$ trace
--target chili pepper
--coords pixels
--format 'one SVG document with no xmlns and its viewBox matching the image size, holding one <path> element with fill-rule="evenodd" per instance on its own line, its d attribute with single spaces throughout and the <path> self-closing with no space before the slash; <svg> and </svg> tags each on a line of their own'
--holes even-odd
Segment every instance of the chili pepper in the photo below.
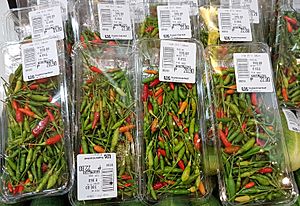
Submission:
<svg viewBox="0 0 300 206">
<path fill-rule="evenodd" d="M 36 126 L 32 131 L 32 135 L 33 133 L 34 137 L 38 137 L 45 129 L 49 121 L 49 117 L 48 116 L 46 117 L 39 122 L 37 126 L 36 124 Z"/>
<path fill-rule="evenodd" d="M 281 90 L 282 94 L 283 97 L 285 102 L 288 102 L 289 101 L 288 94 L 286 88 L 282 88 L 282 92 Z"/>
<path fill-rule="evenodd" d="M 282 17 L 288 22 L 293 25 L 296 25 L 297 23 L 297 19 L 286 16 Z"/>
<path fill-rule="evenodd" d="M 241 196 L 237 197 L 234 199 L 236 202 L 245 203 L 250 201 L 251 200 L 250 196 L 246 195 L 245 196 Z"/>
<path fill-rule="evenodd" d="M 182 114 L 187 107 L 188 105 L 188 99 L 186 99 L 182 104 L 180 107 L 179 112 L 178 110 L 178 114 Z"/>
<path fill-rule="evenodd" d="M 175 89 L 175 84 L 172 82 L 170 82 L 169 85 L 171 90 L 174 91 Z"/>
<path fill-rule="evenodd" d="M 31 117 L 38 119 L 40 119 L 40 117 L 36 115 L 36 114 L 29 110 L 28 109 L 18 108 L 18 112 L 19 111 L 28 116 Z"/>
<path fill-rule="evenodd" d="M 54 136 L 49 138 L 45 141 L 45 145 L 53 145 L 60 141 L 62 137 L 62 135 L 60 134 L 58 134 Z"/>
<path fill-rule="evenodd" d="M 111 147 L 110 151 L 113 152 L 115 148 L 118 143 L 119 136 L 120 132 L 119 134 L 119 129 L 115 129 L 112 140 L 111 141 Z"/>
<path fill-rule="evenodd" d="M 269 167 L 265 167 L 267 168 L 261 168 L 258 172 L 262 174 L 271 173 L 273 172 L 273 169 Z"/>
<path fill-rule="evenodd" d="M 194 143 L 196 150 L 200 150 L 201 145 L 201 141 L 199 137 L 199 135 L 200 134 L 196 133 L 194 135 Z"/>
<path fill-rule="evenodd" d="M 253 106 L 257 106 L 258 105 L 257 101 L 257 97 L 256 93 L 251 93 L 251 102 Z"/>
<path fill-rule="evenodd" d="M 185 168 L 181 177 L 182 182 L 183 182 L 187 181 L 190 175 L 191 165 L 191 160 L 190 160 L 186 168 Z"/>
<path fill-rule="evenodd" d="M 178 163 L 178 165 L 182 170 L 183 172 L 185 170 L 185 166 L 183 161 L 181 159 Z"/>
<path fill-rule="evenodd" d="M 154 87 L 158 85 L 160 82 L 160 81 L 157 77 L 156 79 L 152 81 L 149 85 L 150 87 Z"/>
<path fill-rule="evenodd" d="M 240 154 L 246 152 L 252 148 L 255 143 L 256 139 L 255 141 L 255 138 L 252 138 L 247 141 L 249 142 L 245 142 L 247 143 L 243 145 L 237 153 L 238 154 Z"/>
<path fill-rule="evenodd" d="M 235 146 L 231 145 L 231 146 L 225 148 L 224 151 L 225 153 L 229 154 L 233 154 L 238 152 L 240 148 L 239 146 Z"/>
<path fill-rule="evenodd" d="M 225 147 L 230 147 L 231 145 L 231 144 L 227 139 L 223 131 L 219 129 L 219 136 L 221 140 Z"/>
<path fill-rule="evenodd" d="M 155 97 L 157 97 L 163 93 L 164 91 L 164 90 L 161 86 L 154 94 Z"/>
<path fill-rule="evenodd" d="M 255 182 L 250 182 L 243 187 L 247 189 L 254 187 L 255 186 Z"/>
</svg>

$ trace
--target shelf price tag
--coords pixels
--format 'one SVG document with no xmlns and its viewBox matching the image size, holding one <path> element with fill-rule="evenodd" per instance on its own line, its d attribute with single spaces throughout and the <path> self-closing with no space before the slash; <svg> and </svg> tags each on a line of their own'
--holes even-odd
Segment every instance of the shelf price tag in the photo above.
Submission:
<svg viewBox="0 0 300 206">
<path fill-rule="evenodd" d="M 23 75 L 24 81 L 30 81 L 43 78 L 59 75 L 60 70 L 59 69 L 59 64 L 57 50 L 56 40 L 53 39 L 49 40 L 44 40 L 36 42 L 21 45 L 22 58 L 23 70 Z"/>
</svg>

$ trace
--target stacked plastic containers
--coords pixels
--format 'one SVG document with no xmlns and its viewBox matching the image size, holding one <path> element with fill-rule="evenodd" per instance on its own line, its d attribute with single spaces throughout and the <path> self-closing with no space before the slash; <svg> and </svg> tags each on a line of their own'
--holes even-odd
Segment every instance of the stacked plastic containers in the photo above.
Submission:
<svg viewBox="0 0 300 206">
<path fill-rule="evenodd" d="M 11 11 L 6 16 L 6 31 L 9 38 L 5 44 L 1 46 L 1 58 L 4 63 L 1 67 L 1 162 L 1 201 L 10 203 L 28 199 L 36 198 L 47 195 L 65 194 L 73 184 L 73 165 L 70 138 L 69 120 L 67 96 L 65 65 L 64 43 L 62 39 L 56 40 L 54 35 L 44 35 L 49 39 L 41 39 L 38 35 L 42 33 L 47 34 L 53 28 L 44 21 L 49 12 L 56 9 L 60 11 L 60 5 L 28 7 Z M 36 25 L 37 21 L 45 28 L 41 28 Z M 15 30 L 17 35 L 12 35 Z M 30 21 L 34 28 L 30 27 Z"/>
</svg>

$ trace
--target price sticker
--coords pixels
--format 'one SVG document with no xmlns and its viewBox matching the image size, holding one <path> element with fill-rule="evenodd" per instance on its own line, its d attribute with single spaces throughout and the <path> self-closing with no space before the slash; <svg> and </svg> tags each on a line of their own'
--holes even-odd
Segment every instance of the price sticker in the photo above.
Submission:
<svg viewBox="0 0 300 206">
<path fill-rule="evenodd" d="M 175 6 L 158 6 L 157 8 L 157 12 L 159 28 L 159 35 L 160 39 L 181 38 L 190 38 L 192 37 L 191 32 L 191 26 L 189 12 L 189 6 L 185 5 L 179 6 L 181 5 Z"/>
<path fill-rule="evenodd" d="M 131 22 L 129 5 L 127 4 L 121 5 L 123 4 L 104 4 L 100 3 L 102 4 L 98 4 L 98 10 L 100 26 L 100 35 L 102 39 L 111 39 L 130 40 L 133 38 L 132 33 L 132 27 Z"/>
<path fill-rule="evenodd" d="M 68 10 L 67 11 L 68 5 L 68 1 L 66 0 L 55 0 L 55 2 L 61 3 L 60 4 L 61 6 L 64 12 L 63 11 L 64 15 L 64 19 L 66 19 L 67 18 Z M 54 0 L 37 0 L 37 5 L 48 4 L 52 3 L 53 1 Z"/>
<path fill-rule="evenodd" d="M 77 191 L 78 197 L 76 198 L 80 201 L 85 200 L 92 200 L 99 199 L 112 198 L 117 197 L 117 181 L 116 158 L 116 153 L 100 153 L 98 154 L 81 154 L 77 155 Z"/>
<path fill-rule="evenodd" d="M 180 1 L 180 2 L 177 0 L 168 0 L 168 5 L 185 5 L 189 6 L 190 11 L 190 15 L 193 16 L 198 15 L 198 1 L 196 0 L 190 0 Z"/>
<path fill-rule="evenodd" d="M 234 53 L 233 55 L 235 71 L 237 88 L 238 92 L 274 92 L 273 83 L 272 69 L 271 67 L 269 54 L 265 53 Z"/>
<path fill-rule="evenodd" d="M 283 109 L 283 112 L 285 115 L 289 131 L 290 130 L 296 132 L 300 132 L 300 110 L 295 110 Z"/>
<path fill-rule="evenodd" d="M 220 37 L 221 41 L 252 41 L 252 35 L 250 23 L 249 12 L 247 9 L 219 9 L 218 12 L 218 20 L 220 33 Z"/>
<path fill-rule="evenodd" d="M 159 81 L 169 82 L 190 83 L 195 83 L 196 69 L 196 44 L 194 43 L 181 42 L 173 41 L 169 41 L 164 40 L 161 41 L 160 54 L 160 60 Z"/>
<path fill-rule="evenodd" d="M 44 40 L 26 44 L 23 44 L 21 47 L 22 58 L 23 70 L 23 75 L 24 81 L 30 81 L 38 79 L 50 77 L 54 76 L 59 75 L 59 64 L 57 50 L 56 40 L 52 39 L 50 40 Z"/>
<path fill-rule="evenodd" d="M 55 7 L 53 7 L 39 10 L 35 11 L 29 12 L 29 18 L 32 34 L 32 39 L 34 40 L 54 38 L 58 40 L 64 39 L 64 33 L 62 21 L 62 17 L 60 5 Z"/>
</svg>

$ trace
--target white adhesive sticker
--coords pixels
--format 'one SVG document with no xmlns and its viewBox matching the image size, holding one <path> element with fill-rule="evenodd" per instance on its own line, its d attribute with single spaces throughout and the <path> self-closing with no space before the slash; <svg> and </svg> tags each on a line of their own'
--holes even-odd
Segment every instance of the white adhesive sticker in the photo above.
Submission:
<svg viewBox="0 0 300 206">
<path fill-rule="evenodd" d="M 196 67 L 196 43 L 179 42 L 175 41 L 170 41 L 162 40 L 160 47 L 160 60 L 159 79 L 160 81 L 169 82 L 191 83 L 195 83 Z"/>
<path fill-rule="evenodd" d="M 59 75 L 59 64 L 57 50 L 56 40 L 52 39 L 50 40 L 44 40 L 26 44 L 23 44 L 21 47 L 22 56 L 23 72 L 23 77 L 24 81 L 30 81 L 43 78 Z"/>
<path fill-rule="evenodd" d="M 272 70 L 270 62 L 270 56 L 266 53 L 234 53 L 233 55 L 235 71 L 237 88 L 237 92 L 274 92 L 273 83 Z"/>
<path fill-rule="evenodd" d="M 157 7 L 157 11 L 159 30 L 159 35 L 160 39 L 181 38 L 191 38 L 191 26 L 189 12 L 189 6 L 185 5 L 181 6 L 177 6 L 173 5 L 175 6 L 159 6 Z"/>
<path fill-rule="evenodd" d="M 116 4 L 98 4 L 99 26 L 100 24 L 100 35 L 102 39 L 111 39 L 130 40 L 133 38 L 132 31 L 132 27 L 131 22 L 129 5 L 127 4 L 122 5 Z"/>
<path fill-rule="evenodd" d="M 221 41 L 252 41 L 252 35 L 250 23 L 249 12 L 247 9 L 219 9 L 218 12 L 218 20 L 220 33 L 220 37 Z"/>
<path fill-rule="evenodd" d="M 187 0 L 179 2 L 178 0 L 168 0 L 168 5 L 185 5 L 189 6 L 190 14 L 191 16 L 198 15 L 198 0 Z"/>
<path fill-rule="evenodd" d="M 61 6 L 64 12 L 65 18 L 67 18 L 68 10 L 67 11 L 68 7 L 68 1 L 66 0 L 56 0 L 54 1 L 60 3 Z M 37 5 L 48 4 L 53 2 L 53 0 L 37 0 Z"/>
<path fill-rule="evenodd" d="M 283 109 L 283 112 L 285 115 L 289 131 L 290 130 L 296 132 L 300 132 L 300 111 L 295 110 Z"/>
<path fill-rule="evenodd" d="M 293 0 L 293 5 L 292 5 L 294 9 L 300 9 L 300 0 Z"/>
<path fill-rule="evenodd" d="M 32 33 L 32 39 L 34 40 L 45 39 L 54 38 L 58 40 L 64 39 L 64 34 L 62 21 L 62 17 L 60 5 L 55 7 L 52 7 L 35 11 L 29 12 L 29 19 L 31 27 Z"/>
<path fill-rule="evenodd" d="M 83 154 L 77 155 L 77 193 L 78 197 L 77 198 L 79 201 L 84 200 L 90 200 L 112 198 L 117 197 L 117 181 L 116 158 L 116 153 L 104 153 L 98 154 Z"/>
</svg>

